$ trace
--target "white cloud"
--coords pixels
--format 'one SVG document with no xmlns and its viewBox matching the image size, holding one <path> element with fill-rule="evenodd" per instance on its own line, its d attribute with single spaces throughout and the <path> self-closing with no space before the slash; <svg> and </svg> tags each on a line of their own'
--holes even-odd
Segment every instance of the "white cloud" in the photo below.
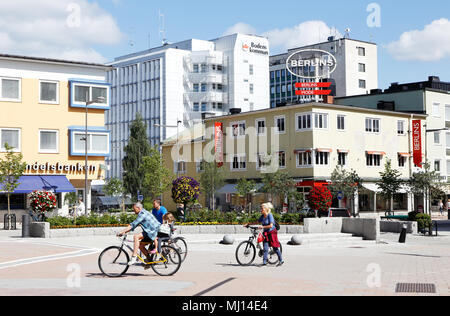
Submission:
<svg viewBox="0 0 450 316">
<path fill-rule="evenodd" d="M 438 61 L 442 59 L 450 57 L 450 20 L 443 18 L 434 21 L 430 24 L 425 26 L 424 30 L 414 30 L 403 33 L 398 41 L 393 42 L 387 45 L 388 51 L 392 54 L 395 59 L 409 61 L 413 60 L 422 61 Z"/>
<path fill-rule="evenodd" d="M 281 29 L 275 29 L 259 33 L 257 32 L 255 28 L 250 25 L 240 22 L 227 29 L 225 35 L 236 33 L 252 34 L 256 34 L 267 37 L 269 40 L 272 51 L 285 50 L 317 43 L 325 41 L 331 36 L 342 37 L 342 34 L 335 28 L 329 27 L 324 21 L 307 21 L 294 26 Z"/>
<path fill-rule="evenodd" d="M 96 3 L 92 3 L 85 0 L 32 0 L 0 1 L 0 52 L 4 53 L 43 57 L 75 60 L 91 62 L 106 62 L 105 58 L 91 47 L 95 45 L 113 45 L 119 43 L 123 36 L 113 17 Z"/>
</svg>

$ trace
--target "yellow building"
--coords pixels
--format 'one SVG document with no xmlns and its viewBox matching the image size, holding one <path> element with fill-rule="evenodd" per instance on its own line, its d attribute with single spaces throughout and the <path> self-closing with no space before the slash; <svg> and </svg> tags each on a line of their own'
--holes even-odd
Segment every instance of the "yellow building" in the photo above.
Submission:
<svg viewBox="0 0 450 316">
<path fill-rule="evenodd" d="M 87 106 L 88 154 L 88 192 L 87 205 L 89 210 L 91 198 L 90 189 L 92 180 L 103 179 L 105 159 L 110 153 L 110 132 L 105 129 L 104 111 L 110 108 L 110 87 L 105 80 L 106 72 L 112 68 L 103 65 L 50 59 L 5 55 L 0 55 L 0 158 L 4 157 L 6 142 L 17 152 L 21 152 L 27 165 L 26 173 L 19 179 L 20 184 L 12 198 L 12 207 L 19 212 L 28 207 L 27 193 L 43 189 L 56 192 L 58 199 L 58 208 L 60 213 L 67 213 L 67 208 L 64 204 L 64 195 L 68 192 L 76 192 L 80 197 L 84 196 L 85 180 L 85 149 L 86 101 L 98 101 Z M 0 210 L 6 210 L 6 197 L 0 193 Z"/>
<path fill-rule="evenodd" d="M 387 160 L 391 160 L 393 168 L 399 170 L 403 179 L 407 180 L 416 169 L 412 157 L 412 124 L 414 120 L 425 121 L 426 115 L 377 110 L 323 103 L 308 103 L 205 119 L 204 124 L 204 136 L 191 135 L 190 139 L 197 140 L 189 142 L 189 136 L 184 136 L 185 141 L 181 143 L 179 153 L 173 142 L 167 142 L 163 147 L 163 153 L 167 166 L 176 170 L 178 165 L 182 174 L 198 179 L 201 171 L 199 162 L 203 160 L 210 161 L 217 159 L 222 160 L 228 184 L 218 191 L 219 204 L 225 209 L 229 204 L 237 204 L 235 183 L 241 178 L 252 179 L 259 183 L 265 173 L 281 170 L 286 171 L 297 183 L 298 191 L 307 197 L 313 187 L 328 185 L 331 181 L 331 174 L 338 164 L 349 170 L 354 169 L 364 181 L 364 188 L 359 192 L 358 205 L 360 211 L 380 211 L 388 209 L 385 201 L 381 198 L 376 184 Z M 414 202 L 412 196 L 402 189 L 400 198 L 394 206 L 399 210 L 408 210 L 421 205 L 420 200 Z M 221 125 L 223 146 L 219 147 L 224 154 L 217 157 L 215 153 L 217 135 L 215 129 L 216 124 Z M 169 192 L 164 197 L 165 204 L 172 208 Z M 257 196 L 257 201 L 268 199 L 268 196 Z M 422 130 L 422 143 L 424 138 L 424 130 Z"/>
</svg>

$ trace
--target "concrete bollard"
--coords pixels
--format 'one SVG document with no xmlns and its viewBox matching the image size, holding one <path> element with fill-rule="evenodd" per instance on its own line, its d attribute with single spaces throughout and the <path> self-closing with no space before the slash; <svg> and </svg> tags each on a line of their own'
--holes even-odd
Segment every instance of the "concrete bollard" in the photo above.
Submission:
<svg viewBox="0 0 450 316">
<path fill-rule="evenodd" d="M 228 245 L 232 245 L 234 242 L 234 237 L 230 235 L 226 235 L 222 238 L 224 239 L 219 243 L 221 244 Z"/>
<path fill-rule="evenodd" d="M 291 241 L 290 239 L 289 245 L 301 245 L 303 244 L 303 240 L 301 236 L 297 235 L 293 235 L 295 236 L 292 236 Z"/>
<path fill-rule="evenodd" d="M 22 238 L 29 238 L 30 236 L 30 216 L 27 214 L 22 216 Z"/>
</svg>

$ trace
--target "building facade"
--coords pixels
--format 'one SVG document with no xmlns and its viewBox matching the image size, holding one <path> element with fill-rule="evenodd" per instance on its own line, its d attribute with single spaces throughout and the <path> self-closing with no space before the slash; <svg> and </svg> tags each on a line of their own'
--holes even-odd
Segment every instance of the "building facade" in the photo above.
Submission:
<svg viewBox="0 0 450 316">
<path fill-rule="evenodd" d="M 104 179 L 105 158 L 110 154 L 110 134 L 104 124 L 104 112 L 109 108 L 110 96 L 110 86 L 105 80 L 106 73 L 111 68 L 103 65 L 49 59 L 4 55 L 0 55 L 0 107 L 2 111 L 0 118 L 0 158 L 4 158 L 6 142 L 17 152 L 23 153 L 23 161 L 27 163 L 26 173 L 19 180 L 20 184 L 12 198 L 12 207 L 16 210 L 25 210 L 30 205 L 26 195 L 35 190 L 44 190 L 53 191 L 57 194 L 59 211 L 67 214 L 68 208 L 64 203 L 64 197 L 67 192 L 75 192 L 84 199 L 85 179 L 85 146 L 86 100 L 99 100 L 99 102 L 88 106 L 88 190 L 86 206 L 90 208 L 90 187 L 93 180 Z M 6 196 L 0 193 L 0 210 L 6 210 Z"/>
<path fill-rule="evenodd" d="M 110 64 L 116 68 L 108 72 L 107 79 L 111 84 L 112 96 L 111 110 L 106 112 L 106 125 L 112 132 L 112 156 L 107 160 L 110 170 L 107 174 L 107 178 L 122 177 L 122 161 L 129 136 L 129 126 L 135 120 L 137 112 L 141 114 L 148 128 L 147 134 L 151 144 L 156 145 L 165 139 L 173 136 L 209 116 L 221 116 L 235 108 L 247 111 L 269 108 L 269 98 L 267 94 L 269 87 L 269 79 L 267 75 L 269 68 L 269 41 L 263 37 L 235 34 L 208 41 L 192 39 L 117 58 Z"/>
<path fill-rule="evenodd" d="M 294 76 L 288 70 L 286 66 L 287 59 L 293 54 L 298 51 L 307 50 L 311 49 L 324 51 L 334 56 L 336 60 L 336 68 L 329 78 L 323 79 L 332 82 L 332 95 L 339 97 L 366 94 L 371 90 L 378 88 L 378 61 L 377 44 L 366 42 L 346 38 L 338 39 L 331 37 L 329 41 L 312 45 L 297 48 L 289 49 L 288 52 L 270 57 L 270 96 L 271 108 L 275 107 L 279 104 L 311 102 L 317 100 L 312 96 L 295 96 L 295 84 L 299 82 L 315 82 L 320 79 L 305 79 Z M 309 75 L 313 77 L 317 70 L 315 66 L 310 66 L 308 71 Z"/>
<path fill-rule="evenodd" d="M 425 143 L 426 147 L 424 159 L 428 160 L 432 169 L 440 174 L 443 182 L 449 182 L 450 176 L 450 83 L 441 81 L 438 77 L 429 77 L 428 81 L 403 84 L 394 83 L 386 90 L 373 90 L 370 95 L 362 95 L 350 97 L 337 98 L 335 103 L 344 105 L 361 107 L 373 109 L 385 109 L 396 111 L 427 114 L 427 119 L 423 123 L 422 129 L 426 131 L 426 138 Z M 447 194 L 450 195 L 450 190 L 447 186 Z"/>
<path fill-rule="evenodd" d="M 199 179 L 202 159 L 211 161 L 211 151 L 214 158 L 216 136 L 215 127 L 218 123 L 223 129 L 223 146 L 218 150 L 223 153 L 223 166 L 228 184 L 218 191 L 220 200 L 218 204 L 224 207 L 235 202 L 231 196 L 236 193 L 236 183 L 240 178 L 253 179 L 260 184 L 265 173 L 281 170 L 285 171 L 295 180 L 298 189 L 306 198 L 313 187 L 329 185 L 332 173 L 337 165 L 349 170 L 354 169 L 364 181 L 364 187 L 359 193 L 357 201 L 359 211 L 383 211 L 387 209 L 386 201 L 381 198 L 376 182 L 380 180 L 380 172 L 384 171 L 386 161 L 391 159 L 392 167 L 400 171 L 403 180 L 409 179 L 413 172 L 411 124 L 413 120 L 426 120 L 426 115 L 395 112 L 319 103 L 306 103 L 277 108 L 205 119 L 205 137 L 192 137 L 195 141 L 179 145 L 180 151 L 170 142 L 163 145 L 163 153 L 166 166 L 176 171 L 181 169 L 183 174 Z M 396 200 L 395 210 L 410 210 L 420 205 L 414 205 L 413 197 L 403 189 Z M 169 192 L 164 197 L 164 201 L 169 207 L 173 207 Z M 262 201 L 268 196 L 260 196 Z"/>
</svg>

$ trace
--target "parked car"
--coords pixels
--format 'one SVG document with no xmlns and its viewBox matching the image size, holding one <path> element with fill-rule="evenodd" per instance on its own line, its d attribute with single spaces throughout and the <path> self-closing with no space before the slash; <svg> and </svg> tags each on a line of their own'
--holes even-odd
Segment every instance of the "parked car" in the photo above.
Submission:
<svg viewBox="0 0 450 316">
<path fill-rule="evenodd" d="M 313 218 L 316 217 L 316 211 L 308 207 L 304 207 L 303 209 L 298 212 L 305 217 L 309 218 Z"/>
<path fill-rule="evenodd" d="M 319 210 L 318 215 L 319 219 L 321 217 L 343 217 L 347 218 L 351 217 L 350 211 L 348 209 L 342 208 L 331 208 L 327 211 L 320 211 Z"/>
</svg>

